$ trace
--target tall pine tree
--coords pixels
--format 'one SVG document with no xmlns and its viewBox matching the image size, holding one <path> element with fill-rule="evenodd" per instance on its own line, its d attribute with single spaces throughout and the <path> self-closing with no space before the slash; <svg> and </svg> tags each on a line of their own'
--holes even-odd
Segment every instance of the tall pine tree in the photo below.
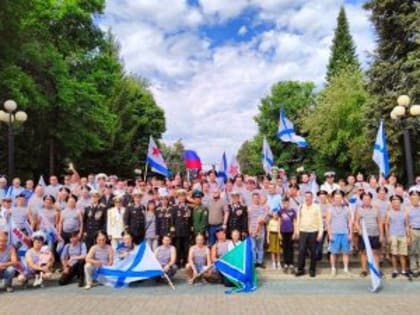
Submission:
<svg viewBox="0 0 420 315">
<path fill-rule="evenodd" d="M 357 70 L 360 70 L 360 65 L 357 58 L 355 45 L 352 37 L 350 33 L 349 26 L 346 15 L 344 7 L 341 7 L 339 14 L 337 18 L 337 28 L 336 26 L 333 42 L 331 48 L 331 53 L 327 70 L 327 75 L 326 77 L 327 83 L 342 70 L 349 67 L 353 67 Z"/>
<path fill-rule="evenodd" d="M 403 151 L 402 130 L 392 122 L 389 115 L 397 101 L 397 97 L 401 94 L 407 94 L 411 97 L 412 103 L 420 103 L 420 0 L 401 1 L 397 0 L 370 0 L 365 4 L 365 8 L 371 11 L 371 20 L 376 30 L 377 36 L 377 45 L 372 66 L 368 72 L 368 89 L 375 99 L 367 105 L 365 110 L 368 136 L 373 142 L 380 118 L 385 118 L 392 168 L 405 180 Z M 416 164 L 417 174 L 420 169 L 420 139 L 416 125 L 415 119 L 410 119 L 408 123 L 412 137 L 413 158 Z"/>
</svg>

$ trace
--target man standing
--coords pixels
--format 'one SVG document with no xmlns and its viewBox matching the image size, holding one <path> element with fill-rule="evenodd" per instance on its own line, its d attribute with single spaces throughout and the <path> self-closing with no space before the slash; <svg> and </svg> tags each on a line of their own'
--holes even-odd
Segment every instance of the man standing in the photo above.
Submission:
<svg viewBox="0 0 420 315">
<path fill-rule="evenodd" d="M 295 239 L 299 239 L 298 269 L 295 276 L 300 276 L 304 275 L 305 259 L 308 249 L 310 253 L 310 267 L 309 272 L 311 277 L 315 277 L 316 273 L 316 243 L 321 240 L 323 232 L 323 227 L 321 210 L 319 206 L 313 202 L 313 193 L 309 191 L 305 193 L 305 200 L 298 213 L 297 222 L 297 227 L 295 233 Z"/>
<path fill-rule="evenodd" d="M 340 188 L 340 186 L 336 183 L 335 182 L 335 172 L 331 171 L 329 171 L 324 174 L 325 180 L 324 184 L 321 185 L 320 190 L 324 190 L 325 191 L 330 195 L 331 195 L 333 191 L 341 189 Z"/>
<path fill-rule="evenodd" d="M 111 245 L 114 250 L 117 249 L 122 239 L 122 234 L 124 230 L 124 222 L 123 218 L 126 210 L 123 206 L 122 202 L 124 196 L 118 195 L 113 198 L 114 203 L 114 207 L 109 209 L 107 212 L 107 233 L 111 240 Z"/>
<path fill-rule="evenodd" d="M 418 266 L 417 264 L 420 259 L 420 192 L 413 190 L 409 193 L 410 197 L 410 202 L 405 211 L 406 211 L 408 219 L 409 230 L 410 248 L 409 255 L 410 267 L 410 271 L 414 277 L 418 277 Z"/>
<path fill-rule="evenodd" d="M 281 207 L 281 204 L 282 200 L 281 196 L 276 190 L 276 186 L 274 183 L 270 183 L 268 186 L 267 202 L 271 213 L 274 211 L 278 211 Z"/>
<path fill-rule="evenodd" d="M 201 199 L 204 195 L 203 194 L 200 190 L 195 190 L 192 194 L 192 198 L 194 203 L 193 208 L 192 221 L 193 219 L 193 231 L 195 235 L 198 233 L 202 233 L 203 235 L 207 232 L 208 216 L 209 212 L 208 208 L 203 205 L 201 201 Z"/>
<path fill-rule="evenodd" d="M 229 235 L 231 235 L 232 231 L 237 230 L 240 232 L 241 238 L 245 238 L 247 234 L 248 228 L 248 215 L 247 208 L 241 201 L 239 192 L 232 192 L 231 197 L 232 201 L 229 206 L 229 219 L 228 223 Z"/>
<path fill-rule="evenodd" d="M 217 188 L 213 190 L 212 197 L 209 202 L 208 206 L 209 210 L 208 220 L 209 228 L 209 245 L 213 245 L 215 242 L 215 231 L 221 227 L 225 230 L 227 226 L 229 213 L 227 205 L 225 201 L 220 198 L 220 192 Z"/>
<path fill-rule="evenodd" d="M 256 266 L 261 268 L 265 268 L 263 263 L 264 259 L 264 252 L 265 230 L 265 224 L 267 223 L 268 215 L 268 208 L 261 205 L 260 200 L 260 195 L 257 191 L 252 194 L 252 203 L 249 209 L 248 216 L 248 227 L 249 235 L 251 236 L 255 255 Z"/>
<path fill-rule="evenodd" d="M 143 241 L 145 236 L 146 218 L 145 213 L 146 215 L 146 209 L 142 202 L 143 194 L 141 190 L 137 189 L 133 191 L 133 203 L 130 203 L 127 208 L 124 215 L 124 224 L 125 230 L 131 234 L 133 238 L 133 242 L 138 245 Z"/>
<path fill-rule="evenodd" d="M 100 230 L 106 230 L 107 213 L 106 210 L 105 205 L 100 203 L 100 192 L 95 190 L 91 192 L 92 197 L 92 201 L 90 205 L 85 209 L 84 214 L 84 221 L 83 225 L 84 229 L 84 237 L 86 245 L 88 250 L 95 244 L 95 234 Z"/>
<path fill-rule="evenodd" d="M 183 268 L 187 262 L 188 258 L 187 259 L 190 243 L 190 239 L 192 228 L 192 211 L 190 207 L 186 204 L 186 196 L 187 192 L 183 189 L 179 189 L 177 192 L 177 204 L 171 208 L 172 218 L 172 224 L 171 231 L 174 235 L 174 244 L 177 250 L 177 265 L 181 268 Z"/>
<path fill-rule="evenodd" d="M 333 203 L 329 208 L 326 221 L 327 221 L 327 227 L 330 243 L 330 248 L 331 256 L 330 254 L 331 271 L 332 275 L 336 276 L 336 256 L 341 253 L 343 255 L 344 273 L 349 274 L 349 255 L 351 251 L 352 223 L 350 210 L 344 203 L 343 196 L 344 198 L 344 192 L 339 190 L 333 191 Z"/>
</svg>

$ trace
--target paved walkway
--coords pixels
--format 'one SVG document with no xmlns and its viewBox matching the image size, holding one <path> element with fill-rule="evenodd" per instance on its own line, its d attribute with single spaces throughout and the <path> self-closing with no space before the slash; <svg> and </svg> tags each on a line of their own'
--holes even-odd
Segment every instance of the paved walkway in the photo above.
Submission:
<svg viewBox="0 0 420 315">
<path fill-rule="evenodd" d="M 0 293 L 0 314 L 8 315 L 21 314 L 29 315 L 44 314 L 108 314 L 112 315 L 123 314 L 198 314 L 232 314 L 236 315 L 247 314 L 323 314 L 355 315 L 362 314 L 370 315 L 383 314 L 398 315 L 419 313 L 420 280 L 416 280 L 412 282 L 391 280 L 385 281 L 383 290 L 376 294 L 369 293 L 367 289 L 370 283 L 369 279 L 337 280 L 309 279 L 281 280 L 263 280 L 267 277 L 262 277 L 261 286 L 256 292 L 249 294 L 226 295 L 222 285 L 198 285 L 191 286 L 180 280 L 176 281 L 176 290 L 172 291 L 164 284 L 156 284 L 153 280 L 137 284 L 127 289 L 115 289 L 104 287 L 97 287 L 88 291 L 78 288 L 75 283 L 65 287 L 61 287 L 51 284 L 42 289 L 18 289 L 12 294 Z"/>
</svg>

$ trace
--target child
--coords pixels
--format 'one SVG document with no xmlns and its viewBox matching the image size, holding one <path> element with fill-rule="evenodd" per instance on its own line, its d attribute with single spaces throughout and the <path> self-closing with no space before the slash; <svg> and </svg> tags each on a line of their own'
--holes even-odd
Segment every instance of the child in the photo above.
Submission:
<svg viewBox="0 0 420 315">
<path fill-rule="evenodd" d="M 268 223 L 267 228 L 268 232 L 267 234 L 268 252 L 270 252 L 272 257 L 272 269 L 281 269 L 280 258 L 281 249 L 280 244 L 281 239 L 280 228 L 280 223 L 281 223 L 278 212 L 274 211 L 271 218 Z"/>
</svg>

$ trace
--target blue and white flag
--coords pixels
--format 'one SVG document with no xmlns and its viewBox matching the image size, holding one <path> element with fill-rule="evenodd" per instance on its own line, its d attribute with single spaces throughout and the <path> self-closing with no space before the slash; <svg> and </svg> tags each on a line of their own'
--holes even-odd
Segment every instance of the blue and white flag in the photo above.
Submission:
<svg viewBox="0 0 420 315">
<path fill-rule="evenodd" d="M 367 257 L 368 263 L 368 267 L 370 272 L 371 278 L 371 288 L 368 289 L 372 292 L 378 292 L 378 291 L 381 287 L 381 281 L 382 275 L 376 263 L 370 243 L 365 223 L 364 219 L 361 219 L 363 241 L 365 246 Z"/>
<path fill-rule="evenodd" d="M 382 174 L 386 177 L 388 176 L 390 171 L 389 158 L 387 147 L 386 135 L 384 127 L 383 120 L 381 120 L 373 150 L 373 156 L 372 158 L 379 168 L 381 173 Z"/>
<path fill-rule="evenodd" d="M 297 135 L 295 131 L 293 123 L 287 118 L 285 114 L 284 109 L 280 109 L 280 114 L 279 127 L 277 135 L 280 140 L 284 142 L 291 142 L 296 144 L 300 148 L 306 148 L 308 145 L 307 141 L 302 137 Z"/>
<path fill-rule="evenodd" d="M 263 168 L 266 174 L 271 174 L 274 163 L 273 159 L 273 155 L 270 147 L 265 137 L 264 136 L 263 141 L 262 156 L 262 160 Z"/>
<path fill-rule="evenodd" d="M 222 156 L 222 158 L 218 168 L 217 176 L 221 182 L 225 183 L 228 178 L 228 174 L 227 176 L 228 170 L 228 165 L 225 151 Z"/>
<path fill-rule="evenodd" d="M 38 186 L 42 186 L 44 188 L 47 186 L 45 181 L 42 175 L 41 174 L 37 184 Z"/>
<path fill-rule="evenodd" d="M 167 167 L 160 150 L 151 135 L 150 137 L 148 149 L 148 153 L 147 156 L 146 161 L 151 168 L 153 172 L 155 172 L 163 175 L 166 177 L 170 177 L 171 174 L 169 169 Z"/>
<path fill-rule="evenodd" d="M 158 261 L 147 243 L 144 240 L 140 245 L 135 247 L 125 258 L 116 262 L 111 266 L 104 266 L 100 268 L 97 273 L 97 280 L 104 285 L 110 286 L 116 288 L 120 288 L 127 287 L 129 283 L 159 276 L 163 276 L 164 272 L 161 265 Z"/>
</svg>

